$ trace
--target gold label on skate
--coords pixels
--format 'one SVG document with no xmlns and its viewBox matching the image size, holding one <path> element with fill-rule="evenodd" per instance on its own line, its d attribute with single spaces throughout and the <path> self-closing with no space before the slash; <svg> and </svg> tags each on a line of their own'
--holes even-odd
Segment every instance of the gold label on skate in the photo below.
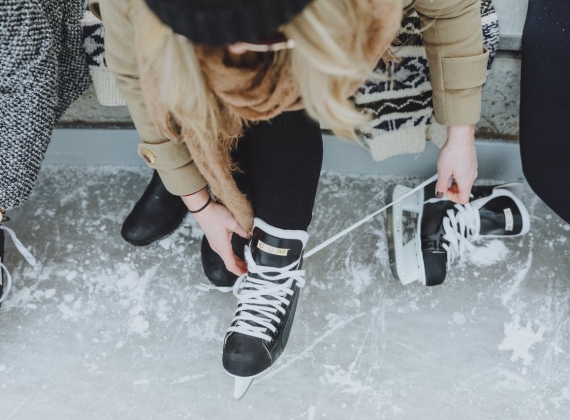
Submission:
<svg viewBox="0 0 570 420">
<path fill-rule="evenodd" d="M 258 249 L 259 249 L 267 253 L 280 256 L 287 256 L 288 254 L 289 249 L 284 249 L 271 246 L 266 244 L 260 240 L 259 240 L 257 245 Z"/>
<path fill-rule="evenodd" d="M 506 208 L 505 210 L 504 208 L 505 220 L 505 231 L 513 231 L 514 227 L 514 220 L 512 212 L 510 208 Z"/>
</svg>

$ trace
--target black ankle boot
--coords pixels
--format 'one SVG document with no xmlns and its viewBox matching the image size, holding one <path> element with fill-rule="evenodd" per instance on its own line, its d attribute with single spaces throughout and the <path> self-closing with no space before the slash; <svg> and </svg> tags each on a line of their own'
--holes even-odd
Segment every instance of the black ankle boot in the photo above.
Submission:
<svg viewBox="0 0 570 420">
<path fill-rule="evenodd" d="M 137 246 L 142 246 L 147 245 L 166 236 L 174 231 L 180 224 L 188 211 L 184 203 L 181 198 L 168 192 L 155 170 L 150 183 L 141 197 L 125 220 L 121 230 L 122 237 L 128 242 Z"/>
<path fill-rule="evenodd" d="M 202 239 L 201 250 L 201 260 L 203 269 L 206 276 L 213 285 L 217 287 L 227 288 L 231 288 L 234 284 L 238 276 L 227 270 L 221 257 L 211 248 L 205 234 Z M 232 247 L 235 254 L 244 261 L 244 248 L 248 243 L 248 239 L 245 239 L 234 233 L 232 237 Z"/>
<path fill-rule="evenodd" d="M 244 393 L 252 379 L 272 366 L 285 349 L 292 326 L 301 289 L 305 284 L 304 271 L 300 270 L 302 255 L 308 239 L 308 233 L 300 230 L 284 230 L 273 227 L 256 217 L 250 246 L 246 248 L 245 255 L 248 268 L 248 275 L 240 278 L 240 283 L 235 285 L 234 292 L 238 298 L 238 306 L 232 323 L 225 338 L 223 353 L 223 365 L 227 372 L 236 378 L 236 387 L 234 397 L 239 398 Z"/>
</svg>

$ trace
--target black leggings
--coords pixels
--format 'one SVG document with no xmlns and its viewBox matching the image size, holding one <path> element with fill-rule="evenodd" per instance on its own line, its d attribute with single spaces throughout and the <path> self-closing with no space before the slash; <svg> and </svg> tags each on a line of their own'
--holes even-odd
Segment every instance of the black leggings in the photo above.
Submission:
<svg viewBox="0 0 570 420">
<path fill-rule="evenodd" d="M 535 193 L 565 221 L 570 223 L 570 0 L 530 0 L 528 12 L 523 34 L 521 88 L 520 131 L 520 143 L 524 174 Z"/>
<path fill-rule="evenodd" d="M 246 131 L 244 137 L 239 140 L 233 158 L 243 172 L 234 173 L 234 178 L 240 190 L 246 194 L 253 206 L 254 215 L 274 227 L 290 230 L 307 230 L 312 218 L 312 213 L 322 164 L 323 152 L 322 137 L 319 124 L 308 118 L 304 111 L 294 111 L 281 114 L 270 121 L 252 124 Z"/>
</svg>

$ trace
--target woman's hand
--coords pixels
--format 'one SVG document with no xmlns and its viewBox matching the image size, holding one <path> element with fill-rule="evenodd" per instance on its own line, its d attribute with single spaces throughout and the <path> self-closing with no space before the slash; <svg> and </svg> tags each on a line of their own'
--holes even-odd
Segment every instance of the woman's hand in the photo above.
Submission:
<svg viewBox="0 0 570 420">
<path fill-rule="evenodd" d="M 474 125 L 467 126 L 455 126 L 447 128 L 447 140 L 440 152 L 437 163 L 438 176 L 438 180 L 436 184 L 436 196 L 439 198 L 446 197 L 457 203 L 464 204 L 468 203 L 470 196 L 472 186 L 478 175 L 478 167 L 474 141 Z"/>
<path fill-rule="evenodd" d="M 193 214 L 206 236 L 211 247 L 222 259 L 227 269 L 236 275 L 240 276 L 247 272 L 247 264 L 233 253 L 231 238 L 234 232 L 244 238 L 248 238 L 247 232 L 241 227 L 231 213 L 226 207 L 211 201 L 202 211 Z M 193 211 L 200 209 L 209 199 L 209 193 L 205 188 L 196 193 L 188 196 L 181 197 L 188 208 Z"/>
</svg>

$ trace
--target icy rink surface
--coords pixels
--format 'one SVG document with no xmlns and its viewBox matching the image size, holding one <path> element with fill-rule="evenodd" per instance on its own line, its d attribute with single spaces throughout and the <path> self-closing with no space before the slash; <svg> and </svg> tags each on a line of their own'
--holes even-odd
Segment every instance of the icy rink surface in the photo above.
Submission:
<svg viewBox="0 0 570 420">
<path fill-rule="evenodd" d="M 0 311 L 0 420 L 181 419 L 293 419 L 512 420 L 570 418 L 570 229 L 525 186 L 525 199 L 533 224 L 530 234 L 519 239 L 482 241 L 470 257 L 454 264 L 443 286 L 428 288 L 417 283 L 402 287 L 390 274 L 383 215 L 305 261 L 308 277 L 287 349 L 273 369 L 255 381 L 241 401 L 232 400 L 233 381 L 221 367 L 223 337 L 237 304 L 232 294 L 199 291 L 195 286 L 205 282 L 199 256 L 201 232 L 189 216 L 174 235 L 147 247 L 136 248 L 121 240 L 120 225 L 150 179 L 150 171 L 140 168 L 95 167 L 89 168 L 45 167 L 41 173 L 35 194 L 23 207 L 10 212 L 12 227 L 41 263 L 37 268 L 30 267 L 8 239 L 6 260 L 14 278 L 13 290 Z M 324 174 L 321 180 L 308 250 L 383 205 L 388 185 L 399 182 L 413 187 L 420 179 Z"/>
</svg>

